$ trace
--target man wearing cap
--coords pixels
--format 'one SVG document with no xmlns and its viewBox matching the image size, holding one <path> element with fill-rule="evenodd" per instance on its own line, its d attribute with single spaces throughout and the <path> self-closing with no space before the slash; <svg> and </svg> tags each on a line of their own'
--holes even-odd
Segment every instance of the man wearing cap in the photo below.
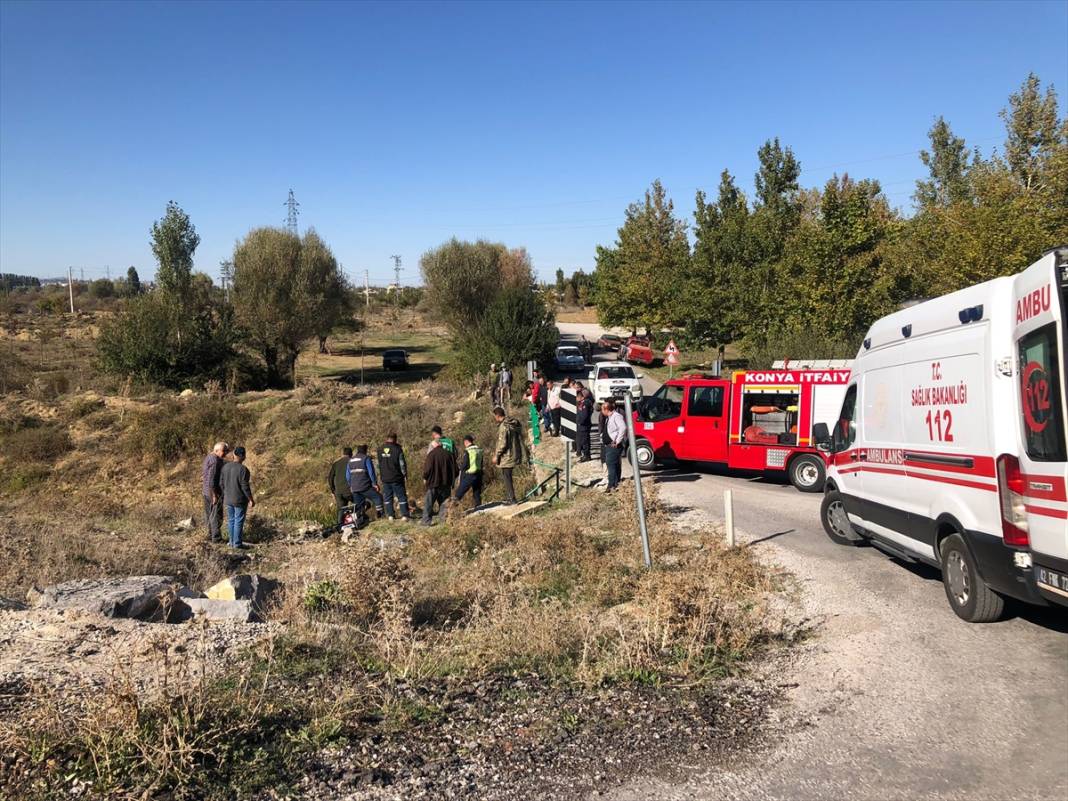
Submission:
<svg viewBox="0 0 1068 801">
<path fill-rule="evenodd" d="M 254 507 L 255 503 L 250 484 L 250 471 L 244 464 L 246 453 L 245 447 L 236 446 L 233 452 L 236 460 L 224 463 L 221 470 L 220 482 L 222 489 L 222 500 L 226 507 L 228 515 L 229 541 L 230 548 L 247 548 L 242 540 L 243 528 L 248 509 Z"/>
<path fill-rule="evenodd" d="M 211 453 L 207 455 L 202 466 L 202 489 L 204 504 L 205 521 L 207 526 L 209 542 L 216 542 L 221 540 L 221 532 L 223 509 L 223 501 L 220 483 L 221 470 L 225 462 L 225 458 L 229 450 L 228 444 L 220 441 L 215 444 Z"/>
</svg>

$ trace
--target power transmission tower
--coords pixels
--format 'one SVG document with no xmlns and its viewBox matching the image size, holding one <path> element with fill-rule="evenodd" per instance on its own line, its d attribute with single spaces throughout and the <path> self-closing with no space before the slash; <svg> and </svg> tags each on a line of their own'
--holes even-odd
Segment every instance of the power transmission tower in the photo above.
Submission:
<svg viewBox="0 0 1068 801">
<path fill-rule="evenodd" d="M 394 289 L 395 310 L 399 316 L 400 295 L 400 272 L 402 271 L 400 255 L 392 255 L 391 258 L 394 262 L 395 280 Z"/>
<path fill-rule="evenodd" d="M 292 189 L 291 188 L 285 205 L 287 209 L 286 226 L 289 232 L 295 236 L 299 236 L 298 227 L 298 207 L 301 205 L 296 200 Z"/>
<path fill-rule="evenodd" d="M 232 283 L 233 269 L 233 262 L 229 260 L 220 261 L 220 274 L 222 286 L 225 293 L 226 301 L 230 302 L 230 288 Z"/>
</svg>

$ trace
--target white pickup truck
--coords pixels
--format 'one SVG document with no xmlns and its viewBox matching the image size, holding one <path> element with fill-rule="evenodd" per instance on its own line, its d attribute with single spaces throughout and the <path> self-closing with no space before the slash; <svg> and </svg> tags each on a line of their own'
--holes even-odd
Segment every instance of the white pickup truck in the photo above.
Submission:
<svg viewBox="0 0 1068 801">
<path fill-rule="evenodd" d="M 628 390 L 634 402 L 642 398 L 643 392 L 640 381 L 643 375 L 634 371 L 633 367 L 625 362 L 615 362 L 601 362 L 597 364 L 594 370 L 589 373 L 588 380 L 595 402 L 599 403 L 610 398 L 619 397 Z"/>
</svg>

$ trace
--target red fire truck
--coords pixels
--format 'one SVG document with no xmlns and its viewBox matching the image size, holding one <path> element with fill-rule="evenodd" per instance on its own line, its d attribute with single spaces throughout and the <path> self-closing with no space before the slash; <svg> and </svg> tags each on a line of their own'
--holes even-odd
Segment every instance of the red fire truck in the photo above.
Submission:
<svg viewBox="0 0 1068 801">
<path fill-rule="evenodd" d="M 818 422 L 830 423 L 837 419 L 851 373 L 846 368 L 737 371 L 728 379 L 691 374 L 670 380 L 642 402 L 636 416 L 637 458 L 643 467 L 665 460 L 718 462 L 739 470 L 786 471 L 792 484 L 803 492 L 817 492 L 823 489 L 827 460 L 825 452 L 816 448 L 812 438 L 812 425 Z"/>
</svg>

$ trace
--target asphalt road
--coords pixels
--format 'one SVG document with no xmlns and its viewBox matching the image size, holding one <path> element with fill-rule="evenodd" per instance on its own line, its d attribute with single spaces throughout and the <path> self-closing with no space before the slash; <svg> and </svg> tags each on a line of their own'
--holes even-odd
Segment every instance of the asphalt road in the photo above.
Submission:
<svg viewBox="0 0 1068 801">
<path fill-rule="evenodd" d="M 836 546 L 823 533 L 818 516 L 820 496 L 799 493 L 786 483 L 757 476 L 736 476 L 708 465 L 691 471 L 660 470 L 647 477 L 658 486 L 661 499 L 677 509 L 722 520 L 723 489 L 733 490 L 735 524 L 744 532 L 741 537 L 765 559 L 788 568 L 801 583 L 803 608 L 817 625 L 813 639 L 800 648 L 789 679 L 788 720 L 783 738 L 769 749 L 730 767 L 690 766 L 672 778 L 645 777 L 608 795 L 616 801 L 652 801 L 656 799 L 864 799 L 970 799 L 979 800 L 1068 799 L 1068 613 L 1010 603 L 1005 620 L 980 626 L 959 621 L 948 606 L 938 571 L 923 566 L 907 565 L 873 548 Z M 561 324 L 565 336 L 600 334 L 596 326 Z"/>
</svg>

